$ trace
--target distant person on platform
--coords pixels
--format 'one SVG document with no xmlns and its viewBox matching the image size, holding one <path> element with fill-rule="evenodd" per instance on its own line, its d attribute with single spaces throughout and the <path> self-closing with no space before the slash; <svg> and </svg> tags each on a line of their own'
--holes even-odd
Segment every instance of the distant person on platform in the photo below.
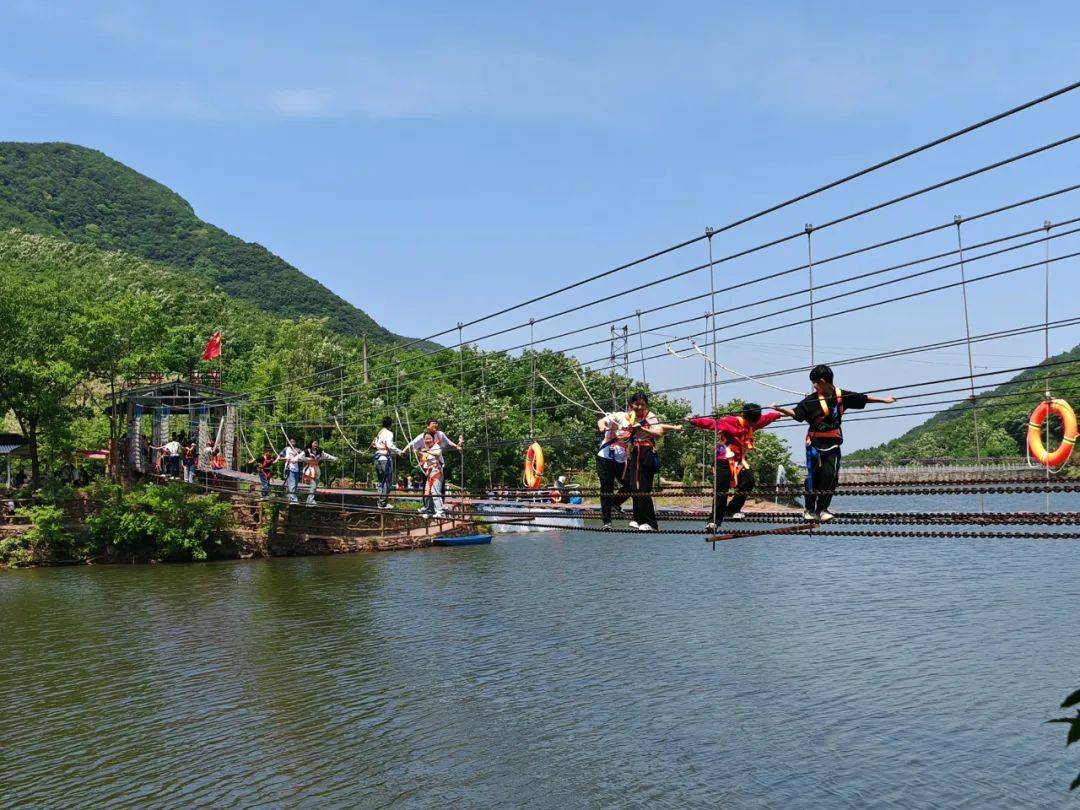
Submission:
<svg viewBox="0 0 1080 810">
<path fill-rule="evenodd" d="M 288 437 L 286 445 L 277 459 L 284 462 L 285 487 L 289 504 L 298 504 L 298 490 L 301 472 L 301 465 L 305 457 L 303 450 L 297 447 L 295 437 Z"/>
<path fill-rule="evenodd" d="M 179 460 L 181 444 L 177 435 L 173 434 L 172 439 L 161 446 L 150 445 L 150 448 L 161 452 L 158 472 L 165 477 L 179 477 Z"/>
<path fill-rule="evenodd" d="M 303 481 L 308 493 L 306 501 L 307 507 L 316 505 L 315 495 L 321 471 L 321 462 L 338 461 L 337 457 L 321 450 L 318 440 L 313 440 L 304 451 L 303 470 Z"/>
<path fill-rule="evenodd" d="M 451 441 L 439 428 L 438 419 L 429 419 L 425 431 L 413 439 L 404 449 L 415 451 L 424 475 L 424 505 L 420 514 L 427 517 L 445 518 L 444 502 L 445 482 L 444 472 L 445 464 L 443 449 L 450 448 L 461 452 L 464 438 L 459 436 L 458 444 Z"/>
<path fill-rule="evenodd" d="M 189 438 L 182 447 L 183 456 L 184 482 L 190 484 L 194 483 L 198 451 L 196 438 Z"/>
<path fill-rule="evenodd" d="M 269 499 L 271 488 L 273 467 L 279 459 L 274 453 L 271 447 L 265 446 L 263 450 L 261 458 L 257 461 L 257 469 L 261 490 L 261 496 L 263 500 Z"/>
<path fill-rule="evenodd" d="M 713 509 L 711 519 L 706 528 L 710 532 L 718 529 L 725 517 L 736 520 L 743 519 L 742 508 L 748 496 L 755 486 L 755 478 L 745 456 L 754 447 L 754 433 L 782 417 L 782 413 L 776 410 L 763 414 L 760 406 L 755 403 L 745 403 L 740 415 L 727 415 L 712 417 L 687 417 L 686 421 L 693 427 L 712 432 L 716 435 Z M 737 494 L 729 502 L 728 491 L 733 488 Z"/>
<path fill-rule="evenodd" d="M 403 452 L 395 445 L 392 427 L 393 422 L 390 417 L 384 417 L 381 428 L 371 445 L 375 452 L 375 466 L 378 477 L 380 497 L 378 503 L 378 509 L 392 509 L 389 496 L 396 477 L 396 469 L 395 457 Z"/>
<path fill-rule="evenodd" d="M 896 401 L 894 396 L 877 397 L 841 389 L 833 385 L 834 375 L 832 369 L 826 365 L 817 365 L 810 371 L 809 378 L 815 390 L 792 409 L 773 405 L 774 409 L 801 422 L 808 422 L 806 445 L 806 504 L 803 516 L 806 521 L 825 522 L 835 517 L 829 510 L 834 491 L 839 483 L 842 437 L 841 423 L 845 411 L 850 408 L 861 410 L 869 403 L 891 404 Z"/>
</svg>

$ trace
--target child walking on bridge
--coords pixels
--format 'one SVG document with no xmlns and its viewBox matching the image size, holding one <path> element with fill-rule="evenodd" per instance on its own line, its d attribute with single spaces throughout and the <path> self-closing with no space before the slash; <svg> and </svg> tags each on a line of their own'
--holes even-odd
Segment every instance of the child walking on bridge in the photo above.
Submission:
<svg viewBox="0 0 1080 810">
<path fill-rule="evenodd" d="M 808 375 L 815 390 L 793 408 L 771 406 L 778 411 L 799 421 L 808 423 L 806 442 L 806 506 L 803 516 L 805 520 L 825 522 L 835 517 L 829 510 L 834 491 L 838 485 L 841 462 L 842 429 L 841 424 L 844 413 L 848 408 L 863 409 L 869 403 L 893 404 L 896 400 L 894 396 L 877 397 L 841 389 L 833 385 L 834 375 L 832 369 L 826 365 L 816 365 Z"/>
<path fill-rule="evenodd" d="M 716 433 L 715 464 L 715 481 L 712 518 L 706 527 L 709 532 L 718 530 L 725 516 L 737 520 L 743 517 L 741 510 L 748 496 L 755 486 L 755 478 L 745 456 L 754 447 L 753 434 L 785 415 L 776 409 L 764 414 L 760 406 L 755 403 L 745 403 L 740 416 L 733 415 L 710 417 L 685 417 L 690 426 Z M 728 493 L 732 487 L 737 493 L 730 501 Z"/>
</svg>

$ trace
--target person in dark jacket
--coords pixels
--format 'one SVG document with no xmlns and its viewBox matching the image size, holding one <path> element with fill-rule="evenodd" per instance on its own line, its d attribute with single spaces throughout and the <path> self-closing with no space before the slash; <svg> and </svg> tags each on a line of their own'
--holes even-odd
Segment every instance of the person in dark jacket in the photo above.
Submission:
<svg viewBox="0 0 1080 810">
<path fill-rule="evenodd" d="M 810 372 L 809 378 L 815 390 L 793 408 L 772 406 L 775 410 L 809 425 L 806 440 L 806 505 L 803 517 L 807 520 L 825 522 L 835 517 L 829 510 L 834 491 L 838 485 L 841 462 L 842 429 L 841 424 L 845 411 L 849 409 L 863 409 L 869 403 L 891 404 L 896 401 L 894 396 L 877 397 L 842 389 L 834 385 L 833 369 L 826 365 L 817 365 Z"/>
</svg>

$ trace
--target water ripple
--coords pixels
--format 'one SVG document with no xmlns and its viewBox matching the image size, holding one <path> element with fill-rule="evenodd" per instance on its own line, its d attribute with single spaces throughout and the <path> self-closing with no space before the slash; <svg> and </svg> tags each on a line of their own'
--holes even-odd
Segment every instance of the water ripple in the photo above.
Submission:
<svg viewBox="0 0 1080 810">
<path fill-rule="evenodd" d="M 1073 627 L 1080 593 L 1080 546 L 1062 541 L 1024 543 L 843 538 L 772 538 L 725 544 L 713 552 L 697 539 L 564 533 L 498 539 L 489 547 L 350 557 L 182 566 L 112 567 L 13 572 L 0 576 L 0 683 L 7 701 L 0 733 L 0 788 L 5 806 L 61 807 L 82 804 L 128 807 L 392 806 L 679 807 L 1020 807 L 1064 805 L 1072 761 L 1064 755 L 1060 730 L 1042 724 L 1075 680 Z M 899 504 L 859 498 L 847 508 L 891 509 Z M 1027 504 L 989 501 L 992 508 L 1033 508 Z M 969 509 L 972 504 L 951 501 L 938 508 Z"/>
</svg>

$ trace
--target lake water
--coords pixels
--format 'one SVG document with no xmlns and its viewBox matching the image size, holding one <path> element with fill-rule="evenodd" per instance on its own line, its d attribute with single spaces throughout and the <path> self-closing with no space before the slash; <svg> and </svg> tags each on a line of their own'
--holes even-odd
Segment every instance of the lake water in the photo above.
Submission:
<svg viewBox="0 0 1080 810">
<path fill-rule="evenodd" d="M 1077 626 L 1080 603 L 1080 543 L 1073 541 L 984 541 L 790 537 L 721 543 L 713 553 L 699 538 L 571 532 L 498 537 L 492 546 L 353 556 L 189 565 L 86 567 L 0 574 L 0 677 L 4 698 L 0 736 L 0 799 L 4 806 L 450 806 L 999 807 L 1068 806 L 1067 784 L 1080 768 L 1080 757 L 1064 749 L 1064 727 L 1044 724 L 1079 681 Z M 883 499 L 851 498 L 837 508 L 927 508 Z M 1042 499 L 988 499 L 989 508 L 1041 508 Z M 973 499 L 956 498 L 933 507 L 968 509 Z M 1054 508 L 1080 508 L 1075 496 L 1058 496 Z"/>
</svg>

